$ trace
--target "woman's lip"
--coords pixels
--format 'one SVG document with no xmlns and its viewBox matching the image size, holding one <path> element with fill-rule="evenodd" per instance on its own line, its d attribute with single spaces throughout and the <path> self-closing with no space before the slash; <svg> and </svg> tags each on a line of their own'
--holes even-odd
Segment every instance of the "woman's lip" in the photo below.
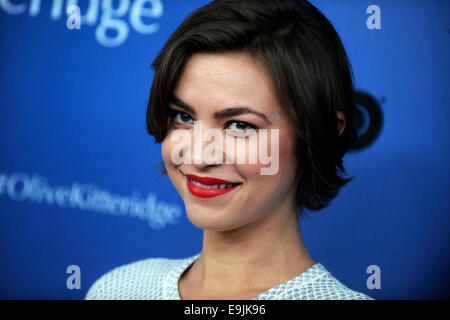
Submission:
<svg viewBox="0 0 450 320">
<path fill-rule="evenodd" d="M 210 198 L 222 195 L 229 192 L 234 190 L 234 189 L 239 187 L 239 185 L 234 185 L 234 186 L 222 189 L 218 188 L 210 189 L 202 188 L 193 184 L 190 179 L 187 179 L 187 187 L 190 192 L 194 195 L 200 198 Z"/>
<path fill-rule="evenodd" d="M 234 184 L 236 183 L 225 180 L 211 177 L 201 177 L 194 175 L 190 174 L 186 174 L 186 176 L 189 180 L 193 180 L 201 183 L 205 185 L 227 184 Z"/>
</svg>

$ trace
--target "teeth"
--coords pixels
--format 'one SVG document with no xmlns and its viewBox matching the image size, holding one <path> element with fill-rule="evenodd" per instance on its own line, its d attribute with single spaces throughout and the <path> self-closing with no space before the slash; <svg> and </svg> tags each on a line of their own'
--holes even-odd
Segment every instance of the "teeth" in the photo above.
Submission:
<svg viewBox="0 0 450 320">
<path fill-rule="evenodd" d="M 209 185 L 205 185 L 199 182 L 192 180 L 190 180 L 191 183 L 199 187 L 206 189 L 218 189 L 216 188 L 222 189 L 229 188 L 233 186 L 232 184 L 223 184 Z"/>
</svg>

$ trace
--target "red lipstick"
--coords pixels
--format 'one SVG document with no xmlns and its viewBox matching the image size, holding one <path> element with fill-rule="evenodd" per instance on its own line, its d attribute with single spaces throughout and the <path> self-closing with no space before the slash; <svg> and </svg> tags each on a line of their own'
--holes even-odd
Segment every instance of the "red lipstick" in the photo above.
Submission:
<svg viewBox="0 0 450 320">
<path fill-rule="evenodd" d="M 209 177 L 201 177 L 193 175 L 186 174 L 187 180 L 187 184 L 188 188 L 192 194 L 198 197 L 203 198 L 209 198 L 221 195 L 229 192 L 236 188 L 240 183 L 234 183 L 226 180 Z M 213 188 L 205 186 L 217 186 Z"/>
</svg>

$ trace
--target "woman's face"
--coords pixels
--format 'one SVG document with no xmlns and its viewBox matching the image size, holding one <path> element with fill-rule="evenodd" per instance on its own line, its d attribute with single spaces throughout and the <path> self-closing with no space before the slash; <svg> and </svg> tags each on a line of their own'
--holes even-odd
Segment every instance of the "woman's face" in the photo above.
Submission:
<svg viewBox="0 0 450 320">
<path fill-rule="evenodd" d="M 249 56 L 243 53 L 202 54 L 193 55 L 186 64 L 173 94 L 175 99 L 170 105 L 172 119 L 169 130 L 162 144 L 162 155 L 169 176 L 184 201 L 189 219 L 194 225 L 205 230 L 230 231 L 260 222 L 268 221 L 275 213 L 288 215 L 295 211 L 294 199 L 296 186 L 294 180 L 296 169 L 296 161 L 293 153 L 295 132 L 292 125 L 280 107 L 269 75 Z M 198 129 L 201 122 L 201 134 L 210 129 L 216 129 L 223 137 L 223 144 L 214 145 L 211 141 L 203 141 L 202 148 L 214 146 L 214 155 L 218 155 L 222 160 L 211 164 L 202 159 L 195 163 L 198 158 L 194 153 L 194 132 Z M 262 133 L 258 129 L 267 129 L 268 141 L 266 146 L 271 159 L 279 162 L 276 174 L 262 175 L 260 170 L 271 165 L 263 164 L 258 151 L 261 145 L 256 148 L 249 143 L 251 136 L 258 138 Z M 198 184 L 191 183 L 186 175 L 215 178 L 241 184 L 218 196 L 217 190 L 207 191 Z M 256 163 L 237 161 L 237 156 L 245 154 L 247 160 L 252 153 L 258 154 Z M 191 153 L 192 161 L 180 163 L 174 160 L 174 154 L 184 155 Z M 231 115 L 223 110 L 244 107 L 256 112 L 238 112 Z M 174 139 L 174 134 L 184 128 L 186 136 L 189 140 Z M 235 142 L 234 152 L 229 152 L 224 143 Z M 278 140 L 270 132 L 278 130 Z M 274 143 L 278 144 L 278 149 L 274 147 Z M 255 131 L 248 130 L 253 126 Z M 180 148 L 181 143 L 184 149 Z"/>
</svg>

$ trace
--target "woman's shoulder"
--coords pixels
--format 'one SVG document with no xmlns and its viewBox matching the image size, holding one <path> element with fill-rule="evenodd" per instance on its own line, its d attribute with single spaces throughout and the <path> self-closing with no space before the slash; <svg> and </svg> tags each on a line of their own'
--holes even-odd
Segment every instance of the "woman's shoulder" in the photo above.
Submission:
<svg viewBox="0 0 450 320">
<path fill-rule="evenodd" d="M 308 299 L 321 300 L 374 300 L 365 294 L 351 289 L 345 285 L 331 274 L 322 264 L 319 263 L 314 266 L 315 272 L 316 277 L 311 276 L 311 280 L 307 285 L 307 292 L 309 295 Z"/>
<path fill-rule="evenodd" d="M 258 300 L 374 300 L 363 293 L 352 290 L 343 284 L 337 279 L 320 263 L 316 263 L 315 265 L 295 278 L 282 284 L 270 289 L 263 294 L 257 297 Z"/>
<path fill-rule="evenodd" d="M 319 275 L 315 281 L 312 281 L 308 288 L 313 289 L 310 291 L 316 300 L 372 300 L 374 299 L 365 294 L 351 289 L 345 285 L 331 274 L 323 265 L 319 264 L 318 263 L 317 267 Z"/>
<path fill-rule="evenodd" d="M 117 267 L 106 273 L 99 278 L 92 284 L 87 293 L 85 299 L 88 300 L 136 300 L 161 299 L 162 295 L 164 278 L 168 275 L 170 271 L 191 258 L 179 259 L 174 259 L 157 257 L 159 258 L 150 258 L 137 261 Z"/>
</svg>

